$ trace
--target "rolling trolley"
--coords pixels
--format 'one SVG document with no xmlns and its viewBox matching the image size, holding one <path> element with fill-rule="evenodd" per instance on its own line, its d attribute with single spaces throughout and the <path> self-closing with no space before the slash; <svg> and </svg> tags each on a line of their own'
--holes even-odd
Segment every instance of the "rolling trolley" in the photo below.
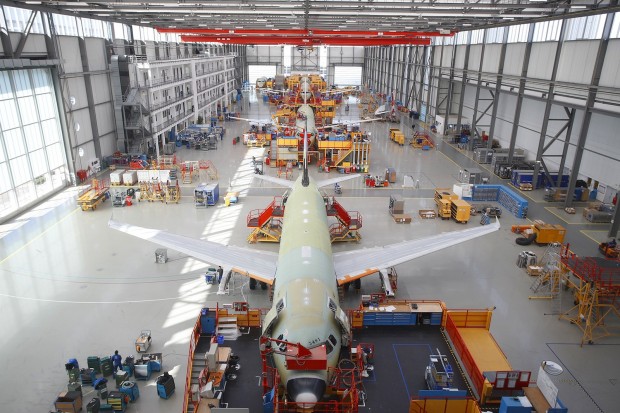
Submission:
<svg viewBox="0 0 620 413">
<path fill-rule="evenodd" d="M 136 339 L 135 344 L 136 352 L 141 353 L 148 351 L 152 341 L 151 334 L 151 330 L 142 330 L 138 338 Z"/>
</svg>

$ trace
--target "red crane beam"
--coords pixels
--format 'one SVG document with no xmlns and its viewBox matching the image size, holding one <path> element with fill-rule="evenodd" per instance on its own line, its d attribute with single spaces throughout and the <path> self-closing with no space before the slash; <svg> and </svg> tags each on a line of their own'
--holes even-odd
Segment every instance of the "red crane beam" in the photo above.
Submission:
<svg viewBox="0 0 620 413">
<path fill-rule="evenodd" d="M 199 28 L 168 28 L 156 27 L 157 31 L 161 33 L 194 34 L 215 35 L 225 36 L 242 35 L 251 35 L 272 37 L 275 36 L 334 36 L 343 37 L 347 36 L 368 38 L 373 37 L 387 38 L 394 37 L 416 38 L 423 37 L 453 36 L 453 32 L 444 33 L 436 31 L 361 31 L 339 30 L 274 29 L 270 30 L 264 29 L 221 29 Z"/>
<path fill-rule="evenodd" d="M 184 42 L 197 42 L 229 44 L 262 45 L 274 45 L 287 44 L 299 46 L 335 45 L 340 46 L 373 46 L 396 45 L 430 45 L 430 38 L 421 38 L 393 37 L 389 38 L 369 37 L 347 37 L 325 36 L 242 36 L 228 35 L 224 36 L 210 35 L 182 35 L 180 39 Z"/>
</svg>

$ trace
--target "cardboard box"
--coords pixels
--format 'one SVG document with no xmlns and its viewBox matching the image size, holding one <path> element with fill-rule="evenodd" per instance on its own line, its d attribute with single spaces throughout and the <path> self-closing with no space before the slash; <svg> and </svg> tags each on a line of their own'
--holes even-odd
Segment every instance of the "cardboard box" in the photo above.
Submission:
<svg viewBox="0 0 620 413">
<path fill-rule="evenodd" d="M 408 224 L 411 223 L 412 219 L 412 217 L 408 214 L 393 214 L 393 218 L 395 222 L 400 223 L 404 223 Z"/>
</svg>

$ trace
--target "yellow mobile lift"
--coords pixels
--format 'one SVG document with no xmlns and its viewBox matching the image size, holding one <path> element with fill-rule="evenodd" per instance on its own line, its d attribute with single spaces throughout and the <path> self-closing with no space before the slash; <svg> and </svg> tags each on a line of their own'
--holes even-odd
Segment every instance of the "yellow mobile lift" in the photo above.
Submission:
<svg viewBox="0 0 620 413">
<path fill-rule="evenodd" d="M 400 146 L 404 146 L 405 140 L 405 136 L 403 132 L 396 128 L 390 128 L 390 140 L 400 145 Z"/>
<path fill-rule="evenodd" d="M 95 210 L 100 203 L 104 202 L 107 197 L 109 197 L 109 182 L 97 179 L 93 179 L 90 186 L 79 195 L 77 202 L 83 211 L 91 210 Z"/>
<path fill-rule="evenodd" d="M 458 196 L 449 189 L 445 188 L 436 188 L 434 198 L 437 206 L 438 212 L 438 216 L 443 219 L 450 219 L 452 215 L 451 205 L 453 200 L 457 200 Z"/>
</svg>

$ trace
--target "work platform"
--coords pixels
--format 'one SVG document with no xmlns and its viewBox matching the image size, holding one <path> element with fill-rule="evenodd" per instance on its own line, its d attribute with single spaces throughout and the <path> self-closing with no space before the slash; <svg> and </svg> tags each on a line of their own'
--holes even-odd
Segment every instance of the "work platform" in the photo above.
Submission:
<svg viewBox="0 0 620 413">
<path fill-rule="evenodd" d="M 352 346 L 362 343 L 372 343 L 374 347 L 374 368 L 367 377 L 361 380 L 366 397 L 360 405 L 360 411 L 381 411 L 408 412 L 411 398 L 416 398 L 418 390 L 426 390 L 425 371 L 430 355 L 438 350 L 449 357 L 449 361 L 453 366 L 457 365 L 439 326 L 422 325 L 414 328 L 404 329 L 392 326 L 375 326 L 357 331 Z M 257 376 L 261 376 L 261 358 L 258 343 L 260 329 L 250 329 L 249 334 L 242 334 L 236 341 L 225 341 L 223 346 L 232 348 L 233 354 L 238 355 L 242 368 L 238 371 L 236 381 L 227 381 L 225 390 L 221 397 L 221 403 L 226 404 L 228 408 L 248 408 L 250 412 L 263 412 L 261 387 L 257 385 Z M 196 354 L 204 355 L 209 348 L 210 337 L 201 335 L 196 348 Z M 452 386 L 467 390 L 466 380 L 457 368 Z M 189 413 L 195 412 L 191 408 L 183 411 Z M 350 357 L 347 353 L 342 357 Z"/>
<path fill-rule="evenodd" d="M 579 257 L 571 251 L 567 245 L 562 247 L 560 260 L 563 270 L 563 276 L 567 287 L 573 289 L 574 301 L 574 306 L 560 315 L 561 319 L 568 320 L 582 331 L 581 346 L 585 343 L 592 344 L 597 340 L 601 338 L 618 334 L 620 327 L 617 322 L 620 317 L 620 261 L 598 257 Z M 616 316 L 616 323 L 612 323 L 607 319 L 612 315 Z"/>
<path fill-rule="evenodd" d="M 247 217 L 247 228 L 254 228 L 247 239 L 249 243 L 262 242 L 279 242 L 281 237 L 282 225 L 286 201 L 286 197 L 274 197 L 273 201 L 264 210 L 257 209 L 250 211 Z M 358 211 L 348 211 L 343 208 L 341 204 L 337 202 L 335 198 L 324 196 L 325 201 L 327 216 L 337 220 L 329 226 L 331 242 L 342 242 L 357 241 L 361 240 L 361 235 L 359 231 L 362 227 L 362 218 Z"/>
</svg>

